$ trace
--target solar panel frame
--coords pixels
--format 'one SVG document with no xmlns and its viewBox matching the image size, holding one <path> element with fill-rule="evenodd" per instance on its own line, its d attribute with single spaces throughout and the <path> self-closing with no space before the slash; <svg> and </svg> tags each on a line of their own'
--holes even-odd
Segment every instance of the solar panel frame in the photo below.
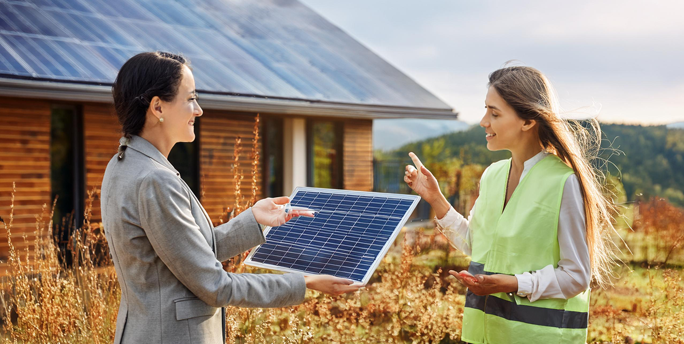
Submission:
<svg viewBox="0 0 684 344">
<path fill-rule="evenodd" d="M 364 197 L 377 197 L 395 200 L 412 201 L 409 207 L 404 213 L 401 219 L 395 226 L 391 234 L 377 254 L 376 252 L 372 263 L 365 272 L 363 278 L 354 278 L 346 277 L 356 282 L 367 283 L 370 279 L 382 259 L 387 253 L 402 228 L 417 205 L 420 200 L 420 196 L 414 195 L 372 192 L 318 188 L 308 187 L 298 187 L 291 193 L 290 200 L 294 200 L 298 194 L 310 192 L 337 195 L 348 195 Z M 250 266 L 286 272 L 304 273 L 306 275 L 321 275 L 329 273 L 318 273 L 310 271 L 261 262 L 254 260 L 254 255 L 259 253 L 259 249 L 268 243 L 269 234 L 272 234 L 273 227 L 269 226 L 264 229 L 265 243 L 253 249 L 249 254 L 244 263 Z M 375 237 L 366 238 L 361 236 L 357 242 L 361 242 L 361 239 L 372 242 Z M 310 207 L 316 209 L 315 205 Z M 371 250 L 370 243 L 368 250 Z M 373 247 L 373 251 L 378 250 Z M 359 257 L 359 262 L 363 259 Z M 366 230 L 371 227 L 365 227 Z M 313 232 L 314 235 L 318 232 Z M 281 257 L 281 260 L 286 257 Z M 290 247 L 296 247 L 295 245 Z M 310 235 L 310 233 L 305 234 Z"/>
</svg>

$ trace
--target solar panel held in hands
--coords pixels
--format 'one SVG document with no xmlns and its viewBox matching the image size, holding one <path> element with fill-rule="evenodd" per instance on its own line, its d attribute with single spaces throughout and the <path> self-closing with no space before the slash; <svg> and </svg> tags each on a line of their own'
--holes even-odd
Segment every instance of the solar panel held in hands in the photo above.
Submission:
<svg viewBox="0 0 684 344">
<path fill-rule="evenodd" d="M 349 279 L 366 284 L 370 278 L 420 199 L 420 196 L 396 194 L 301 187 L 297 187 L 290 198 L 292 206 L 309 208 L 317 211 L 314 218 L 306 217 L 298 217 L 281 226 L 265 228 L 266 242 L 252 251 L 244 263 L 248 265 L 288 272 L 301 272 L 307 274 L 326 274 Z"/>
</svg>

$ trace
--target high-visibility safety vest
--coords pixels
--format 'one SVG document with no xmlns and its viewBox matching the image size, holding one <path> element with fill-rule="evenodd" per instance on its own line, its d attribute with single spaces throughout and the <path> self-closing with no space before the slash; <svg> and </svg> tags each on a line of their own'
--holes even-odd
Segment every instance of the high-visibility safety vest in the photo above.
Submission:
<svg viewBox="0 0 684 344">
<path fill-rule="evenodd" d="M 551 264 L 556 269 L 561 256 L 557 234 L 561 200 L 566 179 L 574 172 L 555 155 L 550 154 L 534 165 L 516 188 L 508 203 L 504 206 L 511 159 L 499 161 L 491 165 L 480 182 L 480 192 L 470 225 L 472 252 L 472 260 L 468 269 L 471 274 L 505 274 L 510 275 L 539 270 Z M 531 303 L 528 298 L 509 293 L 498 293 L 479 297 L 468 290 L 466 297 L 461 340 L 472 343 L 586 343 L 590 289 L 570 299 L 541 299 Z"/>
</svg>

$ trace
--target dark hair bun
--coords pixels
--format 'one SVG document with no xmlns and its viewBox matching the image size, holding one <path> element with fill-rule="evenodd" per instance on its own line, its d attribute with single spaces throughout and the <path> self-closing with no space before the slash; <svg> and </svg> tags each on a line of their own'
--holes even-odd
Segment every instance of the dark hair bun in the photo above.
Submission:
<svg viewBox="0 0 684 344">
<path fill-rule="evenodd" d="M 157 96 L 164 101 L 169 102 L 175 100 L 182 77 L 182 65 L 188 65 L 188 61 L 182 56 L 165 52 L 144 52 L 134 56 L 124 63 L 120 70 L 112 87 L 115 108 L 124 136 L 129 138 L 133 135 L 139 135 L 144 126 L 146 118 L 146 112 L 153 97 Z"/>
</svg>

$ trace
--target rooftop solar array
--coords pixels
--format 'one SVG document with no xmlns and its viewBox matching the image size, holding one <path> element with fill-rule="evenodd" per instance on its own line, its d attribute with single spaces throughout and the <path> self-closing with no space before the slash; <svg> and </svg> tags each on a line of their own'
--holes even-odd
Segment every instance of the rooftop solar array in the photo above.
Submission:
<svg viewBox="0 0 684 344">
<path fill-rule="evenodd" d="M 302 272 L 308 274 L 326 274 L 349 279 L 359 282 L 367 283 L 418 202 L 420 196 L 312 188 L 297 188 L 291 197 L 292 206 L 306 207 L 317 211 L 314 218 L 306 217 L 298 217 L 281 226 L 267 228 L 265 234 L 266 242 L 252 251 L 245 262 L 249 265 L 291 272 Z"/>
<path fill-rule="evenodd" d="M 112 84 L 118 70 L 127 59 L 140 52 L 159 50 L 182 54 L 191 59 L 198 90 L 217 94 L 250 95 L 359 104 L 444 109 L 451 108 L 395 68 L 307 7 L 295 0 L 113 0 L 0 0 L 0 76 L 6 76 L 89 83 Z"/>
</svg>

